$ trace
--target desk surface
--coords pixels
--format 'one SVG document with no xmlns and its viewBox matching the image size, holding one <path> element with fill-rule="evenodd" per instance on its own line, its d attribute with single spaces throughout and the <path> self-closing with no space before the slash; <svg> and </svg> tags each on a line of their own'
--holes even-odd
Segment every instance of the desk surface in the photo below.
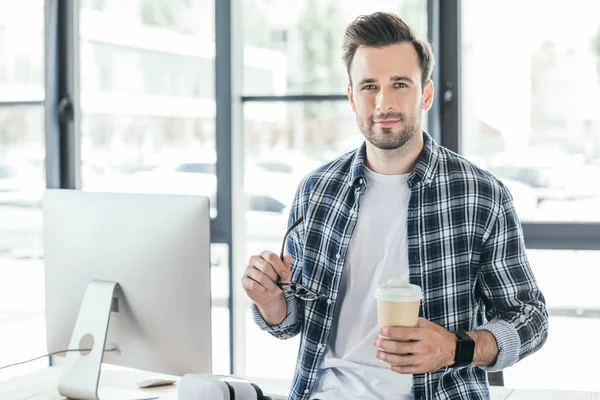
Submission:
<svg viewBox="0 0 600 400">
<path fill-rule="evenodd" d="M 14 378 L 0 383 L 0 400 L 63 400 L 64 398 L 58 394 L 57 385 L 60 373 L 60 368 L 52 367 Z M 600 400 L 600 393 L 556 391 L 536 390 L 516 390 L 498 387 L 491 387 L 492 400 Z M 142 371 L 116 371 L 107 369 L 102 372 L 100 382 L 100 387 L 116 387 L 124 389 L 137 390 L 136 382 L 148 377 L 158 375 Z M 289 385 L 289 381 L 253 378 L 248 379 L 257 384 L 268 395 L 272 393 L 280 393 Z M 177 400 L 177 386 L 141 390 L 139 392 L 159 396 L 161 400 Z M 279 395 L 273 399 L 283 399 Z"/>
</svg>

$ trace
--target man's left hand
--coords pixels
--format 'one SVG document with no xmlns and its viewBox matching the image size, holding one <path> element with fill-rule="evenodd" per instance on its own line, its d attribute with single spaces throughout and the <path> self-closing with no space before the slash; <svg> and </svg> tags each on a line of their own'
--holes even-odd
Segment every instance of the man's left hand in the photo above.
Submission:
<svg viewBox="0 0 600 400">
<path fill-rule="evenodd" d="M 455 335 L 442 327 L 423 318 L 419 318 L 417 327 L 382 327 L 379 332 L 382 337 L 375 338 L 374 343 L 379 349 L 377 353 L 377 358 L 391 365 L 393 371 L 404 374 L 428 373 L 453 364 L 457 339 Z"/>
</svg>

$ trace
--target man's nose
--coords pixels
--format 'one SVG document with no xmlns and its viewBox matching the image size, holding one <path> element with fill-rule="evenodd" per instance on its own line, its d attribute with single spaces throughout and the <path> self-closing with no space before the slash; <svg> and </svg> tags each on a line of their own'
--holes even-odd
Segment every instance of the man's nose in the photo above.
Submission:
<svg viewBox="0 0 600 400">
<path fill-rule="evenodd" d="M 385 93 L 385 89 L 384 91 L 383 89 L 378 92 L 376 99 L 376 107 L 379 111 L 384 112 L 388 112 L 393 110 L 393 102 L 391 98 L 388 93 Z"/>
</svg>

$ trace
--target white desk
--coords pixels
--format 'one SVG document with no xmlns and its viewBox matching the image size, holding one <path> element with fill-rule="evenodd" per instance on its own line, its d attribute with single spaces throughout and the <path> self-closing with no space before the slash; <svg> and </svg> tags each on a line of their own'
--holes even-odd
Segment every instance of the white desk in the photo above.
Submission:
<svg viewBox="0 0 600 400">
<path fill-rule="evenodd" d="M 17 377 L 0 383 L 0 400 L 62 400 L 65 398 L 60 396 L 57 388 L 60 375 L 60 367 L 51 367 L 42 370 Z M 146 393 L 151 395 L 160 396 L 160 400 L 177 400 L 177 386 L 173 385 L 149 389 L 137 389 L 136 382 L 151 376 L 164 376 L 159 374 L 142 371 L 117 371 L 103 368 L 100 379 L 100 387 L 116 387 Z M 258 379 L 250 379 L 262 389 L 265 394 L 286 392 L 291 382 L 282 380 Z M 276 396 L 273 400 L 287 399 L 287 397 Z M 169 377 L 179 381 L 179 377 Z"/>
<path fill-rule="evenodd" d="M 64 400 L 58 393 L 57 387 L 60 371 L 56 366 L 28 374 L 0 383 L 0 400 Z M 534 390 L 515 390 L 497 387 L 491 387 L 492 400 L 600 400 L 600 393 L 556 391 Z M 120 371 L 104 370 L 101 375 L 100 387 L 117 387 L 125 389 L 137 389 L 135 383 L 140 380 L 157 374 L 140 371 Z M 279 393 L 289 386 L 290 382 L 282 380 L 258 379 L 248 378 L 258 385 L 268 395 L 274 392 Z M 141 392 L 160 396 L 160 400 L 177 400 L 177 386 L 170 386 L 160 388 L 146 389 Z M 282 397 L 275 397 L 275 399 L 282 399 Z"/>
</svg>

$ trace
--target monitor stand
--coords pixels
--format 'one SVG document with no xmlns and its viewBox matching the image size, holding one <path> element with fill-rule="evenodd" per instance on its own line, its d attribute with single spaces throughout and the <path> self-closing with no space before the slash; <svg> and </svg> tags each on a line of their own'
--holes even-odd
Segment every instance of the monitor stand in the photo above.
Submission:
<svg viewBox="0 0 600 400">
<path fill-rule="evenodd" d="M 101 367 L 105 350 L 107 333 L 111 311 L 118 312 L 118 304 L 115 295 L 119 283 L 99 280 L 93 280 L 88 284 L 82 301 L 68 349 L 92 349 L 89 353 L 76 351 L 67 353 L 59 382 L 59 394 L 70 399 L 85 400 L 98 400 L 98 386 Z"/>
</svg>

